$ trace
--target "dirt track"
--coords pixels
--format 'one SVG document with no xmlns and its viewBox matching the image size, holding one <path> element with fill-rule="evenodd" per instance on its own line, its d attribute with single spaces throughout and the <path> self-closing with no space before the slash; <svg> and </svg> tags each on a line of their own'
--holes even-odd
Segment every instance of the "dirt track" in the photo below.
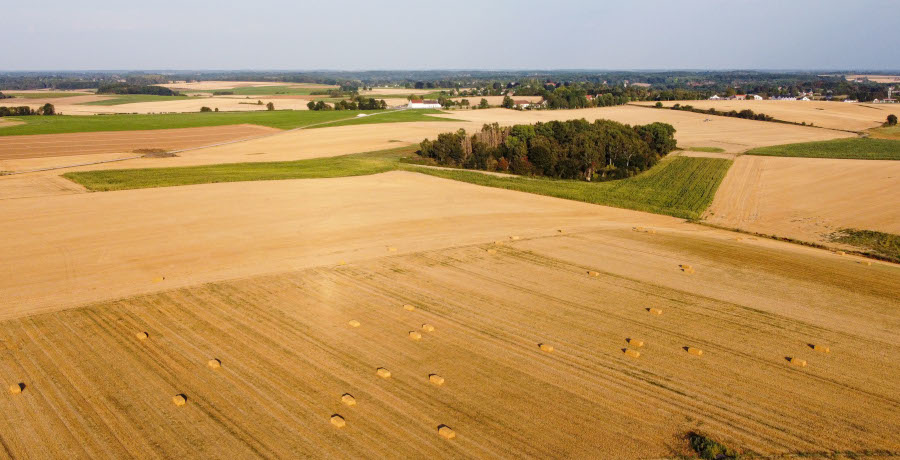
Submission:
<svg viewBox="0 0 900 460">
<path fill-rule="evenodd" d="M 839 450 L 900 450 L 895 428 L 900 410 L 900 340 L 896 310 L 900 269 L 885 265 L 865 266 L 828 253 L 769 241 L 731 241 L 726 234 L 634 212 L 577 220 L 589 226 L 559 234 L 549 223 L 569 224 L 564 208 L 585 217 L 588 206 L 396 173 L 377 184 L 366 178 L 333 180 L 326 189 L 343 197 L 354 188 L 376 197 L 327 215 L 308 207 L 297 221 L 272 192 L 273 185 L 287 192 L 302 181 L 241 185 L 258 202 L 256 187 L 272 198 L 264 205 L 280 215 L 278 227 L 306 242 L 305 252 L 350 251 L 347 265 L 332 264 L 281 274 L 178 289 L 58 312 L 0 322 L 5 350 L 0 363 L 4 383 L 25 382 L 24 393 L 0 397 L 0 431 L 9 454 L 19 457 L 184 456 L 189 453 L 233 457 L 577 457 L 626 458 L 671 456 L 682 452 L 682 434 L 697 428 L 731 445 L 765 454 Z M 132 259 L 149 267 L 168 257 L 174 270 L 158 286 L 167 286 L 202 253 L 210 262 L 247 267 L 226 253 L 257 252 L 244 221 L 220 231 L 212 208 L 196 227 L 155 239 L 159 257 Z M 479 216 L 453 217 L 453 199 L 443 220 L 423 222 L 423 208 L 396 220 L 424 190 L 423 206 L 443 187 L 462 204 L 469 204 L 467 193 L 485 193 Z M 99 269 L 81 262 L 93 246 L 77 228 L 58 249 L 76 274 Z M 142 235 L 150 225 L 188 224 L 181 215 L 166 214 L 167 220 L 123 225 L 92 224 L 113 246 L 124 234 Z M 282 258 L 295 248 L 253 209 L 244 209 L 244 220 L 269 233 Z M 115 248 L 102 256 L 112 266 L 103 287 L 132 283 L 120 275 L 131 269 Z M 349 236 L 342 214 L 357 219 L 354 229 L 382 251 L 370 258 Z M 190 237 L 228 252 L 170 252 Z M 620 220 L 656 221 L 657 234 L 634 232 Z M 524 238 L 496 247 L 488 242 L 511 230 Z M 415 342 L 407 334 L 427 323 L 436 328 Z M 140 191 L 151 213 L 160 215 L 153 192 Z M 193 210 L 198 203 L 182 200 L 168 189 L 168 201 Z M 333 231 L 332 240 L 311 237 L 322 224 Z M 328 423 L 333 413 L 342 415 L 348 424 L 339 430 Z M 456 431 L 452 441 L 437 435 L 441 423 Z M 126 192 L 103 194 L 123 203 L 135 197 Z M 678 270 L 679 263 L 692 263 L 698 272 L 690 276 Z M 358 404 L 351 408 L 339 402 L 342 394 L 351 393 Z M 537 206 L 532 224 L 518 206 Z M 479 236 L 468 227 L 476 222 L 491 222 Z M 394 257 L 380 245 L 387 241 L 402 248 Z M 828 345 L 832 353 L 813 352 L 808 343 Z M 187 405 L 175 407 L 171 397 L 185 393 Z M 431 372 L 446 379 L 440 387 L 428 382 Z M 645 341 L 643 348 L 628 347 L 628 336 Z M 785 357 L 806 359 L 807 367 L 792 366 Z M 623 355 L 623 347 L 641 351 L 639 359 Z M 379 366 L 392 372 L 388 380 L 375 376 Z M 688 355 L 686 345 L 703 349 L 703 356 Z M 206 367 L 212 357 L 222 361 L 218 371 Z M 322 198 L 292 191 L 312 203 Z M 513 199 L 505 207 L 490 195 Z M 538 343 L 553 345 L 553 353 L 539 350 Z M 663 309 L 663 315 L 648 314 L 648 307 Z M 465 245 L 473 236 L 483 244 Z"/>
<path fill-rule="evenodd" d="M 135 149 L 165 149 L 170 150 L 200 146 L 232 140 L 256 137 L 281 131 L 276 129 L 256 125 L 245 124 L 215 127 L 188 128 L 136 131 L 53 134 L 46 135 L 0 136 L 0 161 L 9 160 L 92 154 L 129 152 Z"/>
<path fill-rule="evenodd" d="M 900 162 L 891 161 L 764 157 L 745 155 L 737 158 L 722 183 L 711 206 L 706 214 L 706 221 L 722 226 L 822 243 L 827 242 L 827 235 L 842 228 L 856 228 L 900 234 L 900 212 L 895 197 L 900 196 Z"/>
</svg>

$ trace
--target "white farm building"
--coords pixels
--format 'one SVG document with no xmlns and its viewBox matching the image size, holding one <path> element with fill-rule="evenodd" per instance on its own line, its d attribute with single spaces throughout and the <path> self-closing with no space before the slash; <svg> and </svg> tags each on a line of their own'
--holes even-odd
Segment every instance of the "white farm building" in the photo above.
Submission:
<svg viewBox="0 0 900 460">
<path fill-rule="evenodd" d="M 407 108 L 412 109 L 441 109 L 441 104 L 436 100 L 429 100 L 413 99 L 408 102 Z"/>
</svg>

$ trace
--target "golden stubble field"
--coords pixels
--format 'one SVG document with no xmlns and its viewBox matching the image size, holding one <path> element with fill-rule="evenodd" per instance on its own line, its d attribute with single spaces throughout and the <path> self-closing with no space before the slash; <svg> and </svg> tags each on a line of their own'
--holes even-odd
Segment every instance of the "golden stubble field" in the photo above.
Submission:
<svg viewBox="0 0 900 460">
<path fill-rule="evenodd" d="M 749 109 L 757 113 L 763 113 L 780 120 L 811 124 L 821 127 L 840 130 L 861 131 L 879 126 L 884 123 L 889 114 L 900 115 L 900 104 L 849 103 L 830 101 L 803 101 L 747 100 L 743 101 L 735 100 L 731 101 L 727 100 L 712 101 L 708 100 L 696 101 L 663 101 L 664 106 L 669 107 L 677 103 L 683 105 L 691 105 L 696 108 L 705 109 L 714 108 L 719 111 L 738 111 Z M 651 106 L 656 102 L 640 102 L 635 104 Z"/>
<path fill-rule="evenodd" d="M 821 243 L 828 243 L 828 235 L 843 228 L 856 228 L 900 234 L 900 210 L 896 198 L 900 193 L 900 162 L 885 160 L 786 158 L 745 155 L 737 158 L 722 183 L 705 217 L 708 222 L 727 227 Z"/>
<path fill-rule="evenodd" d="M 346 457 L 664 457 L 685 452 L 684 433 L 697 429 L 730 444 L 762 453 L 900 450 L 897 436 L 900 353 L 896 300 L 900 293 L 900 269 L 888 264 L 861 265 L 861 259 L 694 226 L 676 219 L 473 186 L 409 173 L 392 173 L 369 177 L 199 186 L 49 198 L 8 202 L 3 204 L 19 224 L 2 223 L 2 232 L 15 237 L 0 244 L 12 263 L 1 276 L 0 371 L 4 385 L 25 384 L 23 392 L 0 396 L 0 432 L 6 454 L 12 457 L 176 457 L 188 455 L 247 457 L 341 456 Z M 439 426 L 452 428 L 454 439 L 441 437 Z M 330 421 L 335 414 L 345 421 L 340 429 Z M 812 350 L 809 344 L 829 347 L 829 353 Z M 655 232 L 633 231 L 633 224 Z"/>
</svg>

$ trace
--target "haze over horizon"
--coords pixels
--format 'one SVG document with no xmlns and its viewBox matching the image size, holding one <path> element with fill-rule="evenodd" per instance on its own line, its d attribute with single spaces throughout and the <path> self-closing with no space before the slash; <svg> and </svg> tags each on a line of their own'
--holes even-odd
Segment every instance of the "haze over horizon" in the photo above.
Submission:
<svg viewBox="0 0 900 460">
<path fill-rule="evenodd" d="M 725 5 L 717 0 L 618 2 L 594 2 L 587 0 L 563 0 L 548 7 L 546 2 L 501 0 L 489 2 L 460 0 L 448 8 L 406 0 L 387 2 L 346 1 L 341 4 L 300 4 L 283 0 L 228 4 L 204 0 L 181 2 L 167 0 L 148 6 L 93 0 L 76 3 L 50 0 L 39 5 L 11 5 L 5 8 L 7 37 L 16 37 L 16 45 L 0 48 L 0 71 L 193 69 L 200 70 L 264 69 L 269 70 L 415 70 L 438 69 L 529 70 L 556 69 L 665 70 L 674 69 L 867 70 L 896 68 L 900 62 L 900 48 L 893 46 L 900 10 L 898 2 L 889 0 L 860 0 L 851 7 L 835 0 L 814 1 L 738 0 Z"/>
</svg>

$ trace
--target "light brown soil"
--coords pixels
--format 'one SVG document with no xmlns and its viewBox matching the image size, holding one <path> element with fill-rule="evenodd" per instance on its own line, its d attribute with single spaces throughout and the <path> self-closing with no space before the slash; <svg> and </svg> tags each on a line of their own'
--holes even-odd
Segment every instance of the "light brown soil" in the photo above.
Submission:
<svg viewBox="0 0 900 460">
<path fill-rule="evenodd" d="M 161 148 L 169 150 L 207 145 L 218 142 L 255 137 L 277 132 L 277 129 L 253 125 L 245 124 L 215 127 L 187 128 L 139 131 L 129 131 L 12 136 L 0 137 L 0 160 L 6 160 L 122 152 L 128 152 L 138 149 Z"/>
<path fill-rule="evenodd" d="M 791 122 L 813 124 L 820 127 L 843 130 L 860 131 L 879 126 L 884 122 L 889 114 L 900 115 L 900 104 L 888 104 L 848 103 L 829 101 L 789 101 L 757 100 L 733 101 L 724 100 L 716 101 L 702 100 L 700 101 L 671 101 L 663 102 L 664 106 L 668 107 L 677 103 L 703 109 L 714 108 L 719 111 L 743 110 L 748 109 L 771 116 L 777 119 Z M 638 104 L 650 106 L 656 102 L 643 102 Z"/>
<path fill-rule="evenodd" d="M 497 122 L 503 125 L 584 118 L 590 121 L 598 119 L 607 119 L 633 125 L 660 122 L 672 124 L 676 129 L 675 137 L 680 145 L 689 146 L 720 147 L 729 153 L 742 152 L 756 147 L 789 143 L 823 140 L 854 136 L 849 133 L 783 124 L 704 115 L 695 113 L 669 110 L 659 110 L 628 105 L 624 106 L 571 110 L 543 110 L 521 111 L 505 109 L 465 110 L 455 111 L 446 115 L 435 115 L 439 117 L 462 119 L 479 124 Z"/>
<path fill-rule="evenodd" d="M 900 234 L 900 208 L 895 197 L 900 196 L 900 162 L 892 161 L 762 157 L 747 155 L 738 157 L 723 181 L 705 219 L 717 225 L 815 242 L 827 242 L 827 235 L 841 228 L 858 228 Z"/>
<path fill-rule="evenodd" d="M 22 394 L 0 396 L 0 432 L 9 457 L 182 457 L 199 453 L 209 457 L 506 457 L 657 458 L 678 455 L 684 432 L 699 429 L 728 444 L 766 454 L 817 451 L 900 450 L 894 428 L 900 420 L 900 325 L 895 304 L 900 292 L 900 269 L 889 264 L 861 265 L 858 259 L 773 241 L 733 241 L 734 234 L 691 225 L 672 218 L 588 205 L 399 172 L 358 178 L 209 185 L 6 201 L 0 252 L 11 257 L 0 273 L 1 374 L 5 384 L 26 383 Z M 622 354 L 629 336 L 645 341 L 637 359 Z M 427 322 L 436 328 L 415 342 L 407 335 Z M 437 435 L 442 423 L 456 431 L 453 441 Z M 204 282 L 268 272 L 280 273 L 212 283 Z M 88 301 L 142 295 L 62 310 Z M 342 429 L 328 423 L 334 413 L 347 420 Z M 655 228 L 655 234 L 631 231 L 634 224 Z M 807 344 L 829 345 L 831 353 L 814 352 Z M 441 387 L 427 381 L 432 372 L 446 379 Z M 354 395 L 356 407 L 341 404 L 343 393 Z M 792 366 L 786 357 L 806 359 L 807 367 Z M 677 269 L 685 262 L 697 269 L 691 276 Z M 375 376 L 379 366 L 391 371 L 389 380 Z M 184 407 L 172 403 L 175 394 L 187 395 Z M 688 355 L 686 346 L 703 349 L 703 356 Z M 214 357 L 222 362 L 216 371 L 206 365 Z M 538 349 L 540 343 L 554 346 L 552 354 Z"/>
</svg>

